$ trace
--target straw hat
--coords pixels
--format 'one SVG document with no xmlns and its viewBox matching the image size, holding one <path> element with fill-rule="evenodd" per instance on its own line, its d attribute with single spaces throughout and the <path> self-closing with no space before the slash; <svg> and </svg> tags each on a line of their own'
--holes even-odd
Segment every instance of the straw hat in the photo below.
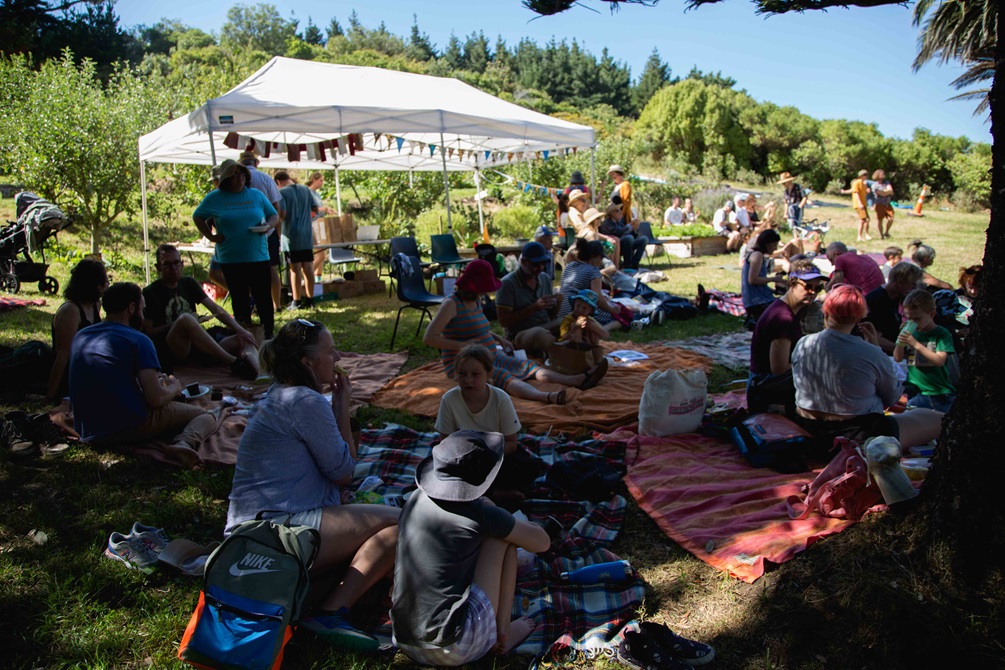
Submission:
<svg viewBox="0 0 1005 670">
<path fill-rule="evenodd" d="M 618 173 L 625 175 L 625 169 L 621 166 L 617 164 L 613 164 L 607 169 L 607 174 Z"/>
<path fill-rule="evenodd" d="M 596 209 L 591 207 L 586 210 L 583 214 L 583 219 L 585 224 L 589 225 L 596 220 L 604 217 L 604 213 Z"/>
<path fill-rule="evenodd" d="M 568 195 L 568 201 L 570 204 L 575 201 L 587 197 L 586 193 L 579 189 L 573 189 Z"/>
<path fill-rule="evenodd" d="M 863 169 L 858 171 L 857 176 L 860 177 L 867 177 L 869 173 L 868 172 L 867 170 Z"/>
<path fill-rule="evenodd" d="M 787 183 L 796 180 L 796 177 L 791 175 L 789 172 L 782 172 L 779 179 L 776 183 L 781 184 Z"/>
</svg>

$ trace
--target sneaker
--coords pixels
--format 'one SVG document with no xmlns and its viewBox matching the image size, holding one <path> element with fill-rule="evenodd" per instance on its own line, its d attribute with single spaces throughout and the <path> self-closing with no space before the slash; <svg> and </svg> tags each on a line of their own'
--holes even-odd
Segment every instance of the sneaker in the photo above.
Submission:
<svg viewBox="0 0 1005 670">
<path fill-rule="evenodd" d="M 108 543 L 104 553 L 106 557 L 122 562 L 129 568 L 149 572 L 157 562 L 157 554 L 141 542 L 117 532 L 113 532 L 109 537 Z"/>
<path fill-rule="evenodd" d="M 241 379 L 250 381 L 255 379 L 258 377 L 258 373 L 244 355 L 242 355 L 237 357 L 230 367 L 231 373 Z"/>
<path fill-rule="evenodd" d="M 5 414 L 0 425 L 0 442 L 9 448 L 12 456 L 17 457 L 24 457 L 36 454 L 36 445 L 29 435 L 30 429 L 30 423 L 24 411 L 12 411 Z"/>
<path fill-rule="evenodd" d="M 314 308 L 313 299 L 312 297 L 306 297 L 301 300 L 301 305 L 303 309 L 310 310 Z"/>
<path fill-rule="evenodd" d="M 587 372 L 584 381 L 580 384 L 579 389 L 586 390 L 593 388 L 599 383 L 606 374 L 609 367 L 609 361 L 605 356 L 596 366 Z"/>
<path fill-rule="evenodd" d="M 304 619 L 302 625 L 339 648 L 372 653 L 379 650 L 380 642 L 374 637 L 352 626 L 348 621 L 348 609 L 342 608 L 338 612 L 320 615 Z"/>
<path fill-rule="evenodd" d="M 159 555 L 167 545 L 172 541 L 166 533 L 163 528 L 158 528 L 144 525 L 135 521 L 128 537 L 141 540 L 144 545 Z"/>
<path fill-rule="evenodd" d="M 715 656 L 714 648 L 709 645 L 687 639 L 676 634 L 665 625 L 652 622 L 643 622 L 639 624 L 641 632 L 655 642 L 675 659 L 683 662 L 691 666 L 700 666 L 712 662 Z"/>
<path fill-rule="evenodd" d="M 301 309 L 301 305 L 299 301 L 292 301 L 286 306 L 285 311 L 292 312 L 297 311 Z"/>
<path fill-rule="evenodd" d="M 59 427 L 54 424 L 45 412 L 28 418 L 28 427 L 30 438 L 37 444 L 44 455 L 59 455 L 70 449 L 67 440 L 67 436 Z"/>
<path fill-rule="evenodd" d="M 649 317 L 641 317 L 643 318 L 636 319 L 632 321 L 630 326 L 631 330 L 636 331 L 641 330 L 649 325 L 650 321 Z"/>
<path fill-rule="evenodd" d="M 650 320 L 650 325 L 655 326 L 662 324 L 665 318 L 665 312 L 661 309 L 655 309 L 649 318 Z"/>
<path fill-rule="evenodd" d="M 622 663 L 636 670 L 690 670 L 691 666 L 680 660 L 674 659 L 649 636 L 644 633 L 629 630 L 625 632 L 623 641 L 619 644 L 616 653 L 616 658 Z"/>
</svg>

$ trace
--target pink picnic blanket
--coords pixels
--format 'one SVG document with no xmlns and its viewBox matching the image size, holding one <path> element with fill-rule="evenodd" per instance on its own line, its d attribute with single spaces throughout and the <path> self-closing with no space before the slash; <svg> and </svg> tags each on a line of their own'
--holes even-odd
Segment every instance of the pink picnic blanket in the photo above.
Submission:
<svg viewBox="0 0 1005 670">
<path fill-rule="evenodd" d="M 700 559 L 750 584 L 764 574 L 767 562 L 779 564 L 789 560 L 821 538 L 842 531 L 854 522 L 846 520 L 826 518 L 816 514 L 799 521 L 789 519 L 785 502 L 787 496 L 799 494 L 801 485 L 810 483 L 819 471 L 783 475 L 768 468 L 752 468 L 729 441 L 692 434 L 655 438 L 629 435 L 626 429 L 606 438 L 628 441 L 626 485 L 639 505 L 669 537 Z"/>
</svg>

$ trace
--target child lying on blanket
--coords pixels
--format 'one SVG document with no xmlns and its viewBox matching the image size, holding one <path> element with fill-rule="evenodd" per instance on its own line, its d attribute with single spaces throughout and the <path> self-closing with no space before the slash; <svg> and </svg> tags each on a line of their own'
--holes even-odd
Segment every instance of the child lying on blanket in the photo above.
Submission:
<svg viewBox="0 0 1005 670">
<path fill-rule="evenodd" d="M 418 664 L 436 666 L 457 666 L 477 660 L 491 651 L 507 654 L 533 631 L 535 623 L 526 616 L 510 621 L 515 593 L 518 547 L 535 553 L 548 550 L 551 541 L 542 526 L 517 519 L 482 496 L 495 480 L 503 459 L 504 435 L 460 430 L 433 447 L 432 455 L 421 462 L 416 471 L 417 490 L 409 499 L 400 518 L 391 613 L 394 644 Z"/>
<path fill-rule="evenodd" d="M 478 345 L 469 345 L 459 351 L 454 360 L 454 370 L 458 386 L 450 390 L 441 397 L 435 428 L 443 437 L 460 430 L 470 430 L 500 433 L 505 436 L 505 452 L 508 456 L 517 450 L 517 435 L 522 427 L 511 399 L 505 391 L 488 383 L 493 371 L 493 356 L 485 347 Z M 565 394 L 564 389 L 554 394 Z M 555 404 L 564 404 L 560 401 Z"/>
</svg>

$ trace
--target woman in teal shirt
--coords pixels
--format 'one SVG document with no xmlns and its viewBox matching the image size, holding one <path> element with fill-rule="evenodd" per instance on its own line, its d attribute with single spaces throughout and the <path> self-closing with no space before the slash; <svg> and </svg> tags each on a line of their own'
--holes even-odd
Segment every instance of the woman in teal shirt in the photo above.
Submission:
<svg viewBox="0 0 1005 670">
<path fill-rule="evenodd" d="M 217 245 L 216 257 L 229 287 L 235 319 L 244 326 L 250 323 L 251 307 L 249 296 L 253 296 L 266 339 L 272 337 L 274 325 L 274 310 L 271 294 L 271 276 L 266 238 L 279 224 L 278 213 L 263 193 L 246 185 L 250 182 L 250 175 L 246 167 L 228 158 L 221 164 L 219 188 L 207 195 L 194 212 L 193 219 L 200 233 Z"/>
</svg>

